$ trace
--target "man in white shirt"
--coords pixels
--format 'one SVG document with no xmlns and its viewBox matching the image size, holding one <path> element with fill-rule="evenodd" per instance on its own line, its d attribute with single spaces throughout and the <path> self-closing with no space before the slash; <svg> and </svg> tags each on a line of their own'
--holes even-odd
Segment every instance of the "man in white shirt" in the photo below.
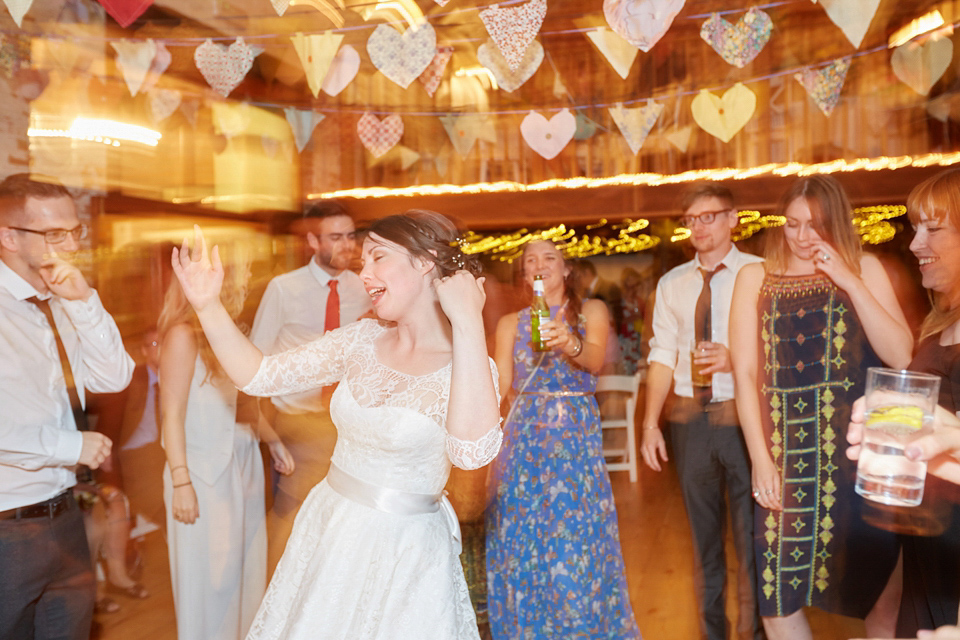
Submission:
<svg viewBox="0 0 960 640">
<path fill-rule="evenodd" d="M 0 182 L 0 363 L 0 559 L 0 638 L 89 638 L 95 599 L 95 580 L 81 512 L 72 494 L 79 464 L 95 470 L 110 453 L 111 441 L 101 433 L 77 430 L 86 426 L 83 411 L 85 392 L 118 392 L 128 384 L 135 364 L 125 351 L 116 325 L 69 257 L 86 233 L 69 192 L 58 184 L 33 181 L 28 174 L 17 174 Z"/>
<path fill-rule="evenodd" d="M 739 221 L 730 190 L 714 182 L 693 185 L 683 196 L 681 224 L 691 230 L 690 240 L 696 252 L 694 259 L 669 271 L 658 282 L 654 310 L 641 450 L 645 464 L 658 472 L 668 457 L 659 420 L 672 385 L 676 397 L 668 418 L 672 449 L 694 542 L 698 597 L 703 635 L 710 640 L 726 640 L 728 632 L 725 608 L 726 563 L 724 545 L 728 502 L 734 530 L 734 541 L 739 561 L 739 603 L 738 638 L 764 638 L 756 603 L 756 581 L 753 548 L 753 502 L 749 458 L 737 418 L 728 342 L 728 322 L 734 284 L 740 267 L 763 259 L 739 251 L 731 240 L 731 231 Z M 694 384 L 692 364 L 706 377 Z M 694 349 L 697 353 L 695 363 L 691 359 Z"/>
<path fill-rule="evenodd" d="M 356 250 L 355 223 L 341 204 L 331 201 L 316 204 L 307 210 L 300 222 L 313 256 L 306 266 L 276 277 L 268 284 L 257 311 L 250 337 L 252 342 L 266 355 L 290 349 L 321 337 L 329 326 L 332 313 L 335 326 L 344 326 L 369 313 L 372 307 L 370 299 L 358 275 L 349 269 Z M 283 551 L 299 507 L 311 489 L 325 477 L 336 440 L 336 431 L 325 405 L 329 400 L 329 389 L 273 398 L 260 404 L 263 412 L 271 422 L 294 459 L 295 471 L 278 479 L 274 501 L 268 516 L 268 572 L 272 573 Z M 330 305 L 333 291 L 339 300 L 338 314 Z"/>
</svg>

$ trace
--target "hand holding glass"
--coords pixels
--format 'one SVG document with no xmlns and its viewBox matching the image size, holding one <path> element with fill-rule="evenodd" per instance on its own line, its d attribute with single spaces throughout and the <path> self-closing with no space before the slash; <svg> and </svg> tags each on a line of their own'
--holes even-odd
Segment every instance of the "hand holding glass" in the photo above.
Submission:
<svg viewBox="0 0 960 640">
<path fill-rule="evenodd" d="M 900 370 L 872 367 L 868 369 L 865 395 L 866 411 L 861 448 L 857 470 L 856 492 L 866 498 L 889 505 L 914 506 L 921 504 L 927 467 L 927 462 L 911 460 L 904 455 L 904 450 L 910 442 L 932 431 L 933 418 L 938 399 L 940 376 Z"/>
</svg>

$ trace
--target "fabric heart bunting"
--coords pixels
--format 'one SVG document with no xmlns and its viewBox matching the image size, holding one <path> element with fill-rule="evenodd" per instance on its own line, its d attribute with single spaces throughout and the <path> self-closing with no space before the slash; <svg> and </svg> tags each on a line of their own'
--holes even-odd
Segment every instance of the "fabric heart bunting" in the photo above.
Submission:
<svg viewBox="0 0 960 640">
<path fill-rule="evenodd" d="M 24 16 L 33 4 L 33 0 L 4 0 L 5 3 L 11 16 L 18 27 L 22 27 L 22 21 Z"/>
<path fill-rule="evenodd" d="M 450 46 L 439 46 L 436 50 L 436 55 L 423 73 L 419 77 L 420 81 L 429 95 L 433 97 L 440 83 L 446 67 L 454 51 L 454 47 Z"/>
<path fill-rule="evenodd" d="M 604 0 L 603 7 L 604 15 L 610 27 L 629 43 L 647 53 L 663 36 L 669 29 L 673 21 L 685 4 L 685 0 Z"/>
<path fill-rule="evenodd" d="M 302 152 L 306 145 L 309 141 L 315 128 L 326 116 L 316 113 L 311 110 L 302 109 L 298 109 L 294 107 L 286 107 L 284 110 L 285 117 L 290 125 L 298 151 Z"/>
<path fill-rule="evenodd" d="M 402 137 L 404 129 L 403 121 L 399 115 L 393 114 L 387 116 L 382 121 L 370 113 L 365 113 L 359 120 L 357 126 L 358 135 L 363 145 L 375 157 L 381 156 L 395 146 Z"/>
<path fill-rule="evenodd" d="M 535 40 L 530 45 L 516 70 L 511 70 L 503 56 L 497 48 L 490 43 L 482 44 L 477 51 L 478 61 L 493 74 L 499 88 L 508 92 L 513 92 L 527 81 L 537 71 L 543 60 L 544 54 L 543 49 L 539 42 Z"/>
<path fill-rule="evenodd" d="M 480 11 L 480 16 L 489 34 L 506 61 L 509 68 L 513 71 L 517 70 L 523 61 L 527 50 L 539 32 L 547 10 L 546 0 L 532 0 L 526 5 L 508 8 L 501 8 L 495 4 L 488 8 Z"/>
<path fill-rule="evenodd" d="M 110 42 L 117 54 L 116 63 L 120 69 L 127 87 L 130 92 L 131 96 L 135 96 L 140 90 L 150 69 L 157 52 L 156 43 L 151 39 L 138 42 L 123 40 L 119 42 Z"/>
<path fill-rule="evenodd" d="M 405 89 L 430 65 L 437 53 L 436 34 L 432 26 L 426 21 L 401 34 L 387 24 L 379 24 L 367 42 L 367 51 L 375 67 L 391 80 Z"/>
<path fill-rule="evenodd" d="M 953 53 L 953 44 L 951 38 L 942 38 L 935 40 L 929 40 L 922 44 L 910 42 L 896 48 L 891 57 L 891 66 L 895 75 L 912 89 L 922 95 L 928 95 L 931 89 L 944 74 L 951 64 Z"/>
<path fill-rule="evenodd" d="M 729 142 L 736 133 L 749 121 L 753 114 L 756 106 L 756 95 L 740 82 L 728 89 L 721 98 L 703 88 L 694 99 L 691 108 L 694 119 L 699 126 L 707 132 L 725 142 Z"/>
<path fill-rule="evenodd" d="M 329 31 L 319 34 L 305 35 L 299 32 L 290 37 L 298 56 L 305 71 L 309 87 L 314 97 L 318 96 L 321 87 L 344 36 Z"/>
<path fill-rule="evenodd" d="M 285 12 L 289 6 L 291 0 L 271 0 L 272 5 L 279 16 L 283 16 Z"/>
<path fill-rule="evenodd" d="M 440 116 L 439 118 L 453 145 L 461 157 L 468 156 L 475 143 L 481 136 L 482 131 L 489 124 L 489 116 L 484 114 L 471 113 L 467 114 Z"/>
<path fill-rule="evenodd" d="M 97 0 L 104 8 L 122 27 L 126 28 L 145 12 L 153 2 L 153 0 Z"/>
<path fill-rule="evenodd" d="M 838 102 L 846 76 L 851 64 L 850 58 L 842 58 L 833 61 L 830 65 L 820 70 L 804 69 L 793 76 L 800 83 L 824 114 L 829 117 Z"/>
<path fill-rule="evenodd" d="M 358 72 L 360 64 L 360 57 L 355 48 L 348 44 L 343 46 L 334 57 L 321 86 L 322 90 L 330 96 L 337 96 L 352 81 Z"/>
<path fill-rule="evenodd" d="M 769 15 L 752 6 L 736 25 L 732 25 L 717 13 L 713 13 L 709 19 L 701 26 L 700 36 L 728 63 L 741 69 L 757 56 L 769 40 L 773 27 L 773 23 Z"/>
<path fill-rule="evenodd" d="M 587 32 L 586 35 L 597 48 L 622 79 L 626 79 L 632 65 L 638 54 L 638 49 L 616 33 L 604 27 L 600 27 L 593 31 Z"/>
<path fill-rule="evenodd" d="M 250 107 L 247 103 L 239 103 L 233 104 L 225 102 L 215 102 L 211 105 L 212 109 L 213 121 L 216 133 L 222 134 L 229 139 L 246 133 L 251 120 Z"/>
<path fill-rule="evenodd" d="M 172 56 L 162 41 L 156 41 L 156 52 L 147 75 L 143 83 L 140 88 L 140 92 L 146 92 L 155 86 L 160 77 L 166 70 L 172 62 Z"/>
<path fill-rule="evenodd" d="M 634 155 L 639 151 L 652 128 L 663 111 L 664 106 L 649 99 L 645 107 L 625 108 L 621 102 L 609 108 L 609 112 Z"/>
<path fill-rule="evenodd" d="M 823 7 L 831 21 L 840 28 L 847 38 L 855 48 L 859 48 L 865 36 L 870 24 L 878 9 L 880 0 L 820 0 L 819 4 Z"/>
<path fill-rule="evenodd" d="M 205 79 L 215 91 L 224 97 L 228 96 L 240 83 L 252 67 L 254 56 L 253 49 L 247 45 L 241 37 L 228 46 L 213 43 L 209 38 L 195 50 L 194 57 L 195 63 Z"/>
<path fill-rule="evenodd" d="M 182 98 L 180 91 L 172 89 L 151 89 L 147 94 L 151 118 L 154 123 L 158 123 L 166 119 L 172 115 L 180 105 Z"/>
<path fill-rule="evenodd" d="M 686 152 L 693 132 L 693 127 L 687 124 L 686 126 L 673 130 L 665 136 L 666 140 L 677 149 L 684 153 Z"/>
<path fill-rule="evenodd" d="M 575 114 L 576 124 L 576 130 L 574 134 L 574 140 L 586 140 L 592 137 L 596 132 L 599 127 L 598 123 L 591 119 L 581 110 L 577 110 Z"/>
<path fill-rule="evenodd" d="M 576 119 L 569 109 L 565 108 L 548 120 L 544 116 L 532 111 L 524 118 L 521 124 L 521 134 L 527 144 L 537 153 L 549 161 L 557 156 L 570 141 L 573 137 L 576 130 Z"/>
</svg>

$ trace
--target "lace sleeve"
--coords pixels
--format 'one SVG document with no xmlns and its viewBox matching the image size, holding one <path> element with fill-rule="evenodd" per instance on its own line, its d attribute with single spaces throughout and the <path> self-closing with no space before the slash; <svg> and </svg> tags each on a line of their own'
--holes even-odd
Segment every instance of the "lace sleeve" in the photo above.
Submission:
<svg viewBox="0 0 960 640">
<path fill-rule="evenodd" d="M 498 455 L 503 436 L 500 425 L 502 418 L 497 424 L 478 439 L 474 441 L 462 440 L 448 433 L 446 440 L 447 454 L 453 465 L 464 470 L 475 470 L 488 464 Z M 490 358 L 489 363 L 499 406 L 500 399 L 498 371 L 494 361 Z"/>
<path fill-rule="evenodd" d="M 264 357 L 258 370 L 254 377 L 241 391 L 251 396 L 269 396 L 284 395 L 311 390 L 339 381 L 344 371 L 345 354 L 349 345 L 362 328 L 357 326 L 362 323 L 355 323 L 346 327 L 328 332 L 321 338 L 284 352 Z"/>
</svg>

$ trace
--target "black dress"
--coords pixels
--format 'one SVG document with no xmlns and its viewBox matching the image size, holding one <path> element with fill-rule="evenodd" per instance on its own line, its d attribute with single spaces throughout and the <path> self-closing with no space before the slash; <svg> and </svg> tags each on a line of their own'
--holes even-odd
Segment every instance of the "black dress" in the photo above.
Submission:
<svg viewBox="0 0 960 640">
<path fill-rule="evenodd" d="M 897 560 L 898 548 L 895 534 L 868 525 L 861 516 L 864 500 L 855 493 L 855 464 L 846 458 L 846 434 L 852 401 L 863 394 L 867 367 L 883 365 L 868 341 L 849 297 L 824 275 L 775 277 L 768 274 L 762 284 L 758 305 L 760 336 L 758 377 L 760 385 L 761 412 L 767 444 L 781 478 L 783 511 L 772 511 L 756 506 L 754 530 L 759 606 L 761 616 L 787 616 L 808 605 L 827 611 L 863 618 L 875 604 Z"/>
<path fill-rule="evenodd" d="M 897 637 L 914 637 L 919 629 L 934 629 L 940 626 L 957 624 L 960 597 L 960 487 L 929 474 L 926 480 L 923 503 L 917 509 L 929 517 L 937 535 L 901 535 L 904 563 L 904 586 L 897 626 Z M 960 410 L 960 345 L 939 346 L 939 336 L 933 336 L 921 343 L 909 369 L 941 376 L 939 404 L 953 412 Z M 907 517 L 911 515 L 906 507 L 898 514 Z"/>
</svg>

